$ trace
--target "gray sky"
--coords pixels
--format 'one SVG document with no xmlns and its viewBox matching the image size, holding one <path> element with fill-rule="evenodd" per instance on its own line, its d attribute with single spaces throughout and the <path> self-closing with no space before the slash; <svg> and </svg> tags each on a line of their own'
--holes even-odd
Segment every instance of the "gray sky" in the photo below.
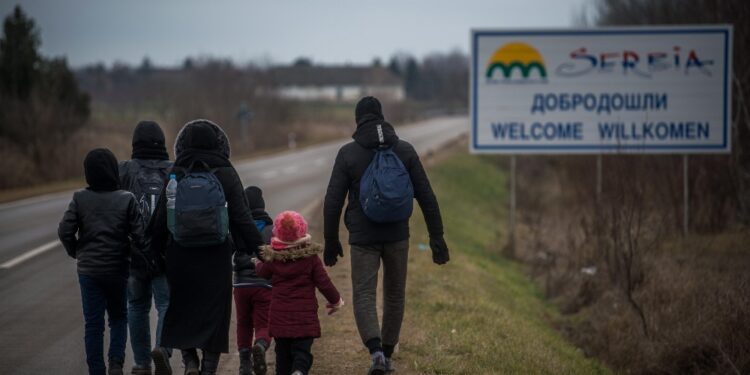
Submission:
<svg viewBox="0 0 750 375">
<path fill-rule="evenodd" d="M 158 65 L 179 65 L 186 56 L 202 56 L 227 57 L 240 64 L 253 59 L 286 63 L 299 56 L 307 56 L 320 63 L 370 63 L 375 56 L 385 60 L 396 51 L 408 52 L 419 57 L 434 51 L 446 52 L 453 49 L 468 51 L 469 29 L 474 28 L 564 27 L 571 26 L 573 14 L 579 12 L 585 0 L 419 0 L 348 1 L 338 0 L 269 0 L 265 1 L 237 0 L 194 1 L 166 0 L 151 1 L 143 0 L 0 0 L 0 13 L 4 18 L 18 2 L 36 21 L 42 32 L 42 50 L 45 55 L 66 55 L 71 66 L 79 66 L 100 61 L 109 65 L 116 60 L 138 65 L 145 55 Z"/>
</svg>

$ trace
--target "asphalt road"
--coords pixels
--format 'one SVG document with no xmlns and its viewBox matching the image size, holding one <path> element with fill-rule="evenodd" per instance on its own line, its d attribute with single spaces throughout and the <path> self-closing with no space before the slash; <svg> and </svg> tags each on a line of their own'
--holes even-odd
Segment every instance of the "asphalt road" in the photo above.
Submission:
<svg viewBox="0 0 750 375">
<path fill-rule="evenodd" d="M 83 374 L 87 372 L 83 344 L 83 320 L 75 262 L 68 257 L 56 241 L 57 225 L 73 193 L 65 192 L 0 205 L 0 374 Z M 336 152 L 340 146 L 350 140 L 340 140 L 303 149 L 250 160 L 235 164 L 245 186 L 258 185 L 263 189 L 267 207 L 272 215 L 286 209 L 308 210 L 323 198 Z M 396 127 L 399 137 L 412 143 L 420 154 L 425 155 L 468 130 L 468 121 L 465 117 L 435 119 L 413 125 Z M 126 371 L 132 366 L 132 355 L 128 343 Z M 173 359 L 173 367 L 180 369 L 178 354 Z"/>
</svg>

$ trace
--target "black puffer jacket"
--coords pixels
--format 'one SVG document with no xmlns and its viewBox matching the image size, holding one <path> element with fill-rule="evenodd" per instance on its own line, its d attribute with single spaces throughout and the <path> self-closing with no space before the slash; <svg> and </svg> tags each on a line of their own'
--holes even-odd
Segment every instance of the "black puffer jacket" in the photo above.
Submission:
<svg viewBox="0 0 750 375">
<path fill-rule="evenodd" d="M 252 262 L 252 258 L 260 258 L 258 252 L 250 253 L 247 251 L 236 251 L 233 258 L 234 268 L 234 287 L 241 287 L 249 286 L 256 287 L 264 287 L 271 288 L 271 281 L 257 276 L 254 263 Z M 261 220 L 266 223 L 260 233 L 265 243 L 269 245 L 272 236 L 273 224 L 267 213 L 261 209 L 259 213 L 257 210 L 253 210 L 253 216 L 256 221 Z"/>
<path fill-rule="evenodd" d="M 80 274 L 91 275 L 127 275 L 131 250 L 131 244 L 141 250 L 144 245 L 143 236 L 144 228 L 135 197 L 127 191 L 119 190 L 117 161 L 109 150 L 98 149 L 89 153 L 84 164 L 89 188 L 75 192 L 73 198 L 58 227 L 58 235 L 67 253 L 77 260 L 77 269 Z"/>
<path fill-rule="evenodd" d="M 392 223 L 377 223 L 368 219 L 363 212 L 359 201 L 360 179 L 374 157 L 374 150 L 380 146 L 380 139 L 376 125 L 381 125 L 384 145 L 388 147 L 395 145 L 394 151 L 409 172 L 414 188 L 415 197 L 421 208 L 431 236 L 443 236 L 443 228 L 438 203 L 417 153 L 411 144 L 398 138 L 392 126 L 381 118 L 370 115 L 358 116 L 358 127 L 353 136 L 354 141 L 343 146 L 339 151 L 335 161 L 324 202 L 324 235 L 326 240 L 338 240 L 339 221 L 345 198 L 349 195 L 344 221 L 349 232 L 349 244 L 362 245 L 400 241 L 409 238 L 409 225 L 408 220 Z"/>
</svg>

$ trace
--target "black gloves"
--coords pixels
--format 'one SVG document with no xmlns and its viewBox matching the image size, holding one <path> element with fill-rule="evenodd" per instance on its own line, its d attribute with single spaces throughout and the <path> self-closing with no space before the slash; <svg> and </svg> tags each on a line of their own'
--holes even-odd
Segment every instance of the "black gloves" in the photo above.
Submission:
<svg viewBox="0 0 750 375">
<path fill-rule="evenodd" d="M 326 239 L 325 242 L 324 257 L 324 261 L 325 265 L 330 267 L 334 266 L 337 262 L 338 256 L 343 257 L 343 250 L 340 241 L 337 239 Z"/>
<path fill-rule="evenodd" d="M 448 247 L 442 235 L 438 237 L 430 237 L 429 243 L 432 251 L 433 262 L 439 265 L 442 265 L 448 262 L 450 258 Z"/>
</svg>

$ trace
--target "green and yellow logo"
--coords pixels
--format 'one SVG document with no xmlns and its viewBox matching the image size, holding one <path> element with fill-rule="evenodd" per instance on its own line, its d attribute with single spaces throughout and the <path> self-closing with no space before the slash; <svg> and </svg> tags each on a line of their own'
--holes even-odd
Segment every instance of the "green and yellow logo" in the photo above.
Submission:
<svg viewBox="0 0 750 375">
<path fill-rule="evenodd" d="M 504 45 L 496 50 L 490 59 L 486 72 L 486 78 L 489 80 L 499 80 L 507 82 L 546 82 L 547 73 L 544 61 L 540 53 L 533 47 L 525 43 L 519 42 L 512 42 Z M 537 71 L 538 77 L 532 75 L 532 71 Z M 497 75 L 500 70 L 501 76 Z"/>
</svg>

